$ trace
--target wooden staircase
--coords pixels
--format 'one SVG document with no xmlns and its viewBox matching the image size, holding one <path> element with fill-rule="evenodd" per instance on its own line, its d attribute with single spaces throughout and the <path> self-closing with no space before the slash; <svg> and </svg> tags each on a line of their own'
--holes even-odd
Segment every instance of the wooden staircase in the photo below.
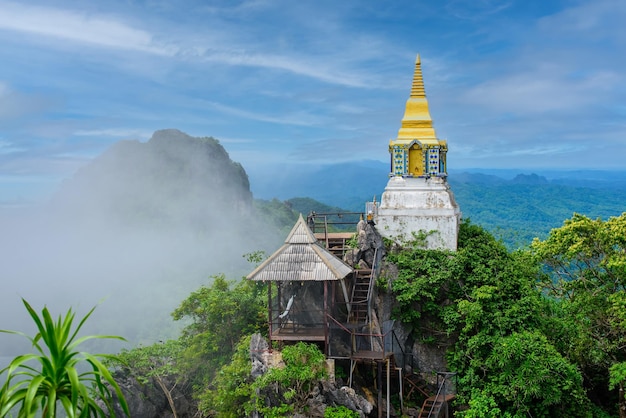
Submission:
<svg viewBox="0 0 626 418">
<path fill-rule="evenodd" d="M 402 369 L 395 364 L 394 355 L 390 358 L 394 366 L 389 369 L 390 376 L 388 378 L 386 368 L 382 368 L 382 373 L 383 381 L 392 382 L 396 381 L 401 376 L 403 384 L 403 396 L 407 399 L 413 395 L 419 393 L 426 398 L 422 405 L 418 418 L 438 418 L 443 417 L 448 418 L 448 403 L 455 398 L 455 394 L 446 394 L 442 393 L 442 386 L 439 385 L 439 395 L 433 395 L 433 391 L 434 387 L 430 385 L 417 374 L 410 373 L 403 376 L 400 374 Z"/>
<path fill-rule="evenodd" d="M 454 395 L 435 395 L 430 397 L 425 400 L 423 404 L 418 418 L 438 418 L 444 407 L 447 407 L 447 403 L 455 397 Z"/>
<path fill-rule="evenodd" d="M 450 379 L 457 375 L 453 372 L 437 372 L 437 394 L 433 396 L 429 396 L 424 402 L 418 418 L 439 418 L 439 417 L 443 411 L 446 418 L 449 416 L 448 407 L 448 402 L 455 398 L 455 394 L 448 391 L 453 388 L 448 386 L 448 382 L 452 383 Z"/>
<path fill-rule="evenodd" d="M 369 299 L 371 298 L 373 282 L 371 269 L 356 269 L 354 273 L 354 284 L 350 301 L 351 307 L 349 322 L 353 324 L 366 324 L 369 320 Z"/>
<path fill-rule="evenodd" d="M 404 396 L 408 399 L 415 393 L 419 392 L 426 398 L 433 396 L 433 392 L 427 382 L 422 379 L 419 375 L 412 373 L 404 374 L 403 385 L 406 391 Z"/>
</svg>

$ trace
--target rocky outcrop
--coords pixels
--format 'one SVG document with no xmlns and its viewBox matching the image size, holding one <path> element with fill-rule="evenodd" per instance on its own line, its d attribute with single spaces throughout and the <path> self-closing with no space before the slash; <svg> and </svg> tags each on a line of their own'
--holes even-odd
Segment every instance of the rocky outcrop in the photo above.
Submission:
<svg viewBox="0 0 626 418">
<path fill-rule="evenodd" d="M 356 393 L 356 391 L 348 386 L 338 385 L 334 382 L 326 381 L 322 381 L 312 394 L 308 402 L 309 411 L 306 417 L 324 417 L 324 413 L 327 408 L 333 406 L 344 406 L 349 409 L 358 413 L 362 417 L 368 416 L 373 410 L 373 405 L 362 396 Z"/>
<path fill-rule="evenodd" d="M 115 378 L 123 393 L 129 408 L 131 417 L 136 418 L 173 418 L 174 415 L 170 406 L 167 398 L 156 382 L 152 380 L 144 384 L 139 383 L 137 380 L 120 372 L 116 372 Z M 176 387 L 175 380 L 169 378 L 165 378 L 165 383 L 171 390 L 171 395 L 173 399 L 177 418 L 190 418 L 194 417 L 197 409 L 189 394 Z M 116 396 L 114 396 L 113 401 L 114 413 L 113 417 L 124 417 L 125 415 Z"/>
<path fill-rule="evenodd" d="M 383 238 L 377 230 L 373 222 L 367 222 L 364 220 L 360 220 L 357 225 L 356 231 L 357 241 L 357 248 L 347 251 L 344 257 L 344 261 L 352 267 L 372 268 L 375 264 L 381 260 L 385 253 Z"/>
<path fill-rule="evenodd" d="M 380 261 L 384 255 L 384 243 L 381 235 L 375 227 L 375 224 L 371 221 L 367 221 L 361 220 L 357 225 L 357 238 L 359 254 L 359 258 L 365 262 L 369 268 L 372 268 L 376 262 Z"/>
<path fill-rule="evenodd" d="M 256 378 L 264 374 L 268 369 L 269 363 L 268 354 L 269 346 L 266 340 L 260 335 L 259 333 L 252 335 L 250 345 L 250 356 L 252 364 L 251 373 L 252 378 Z"/>
<path fill-rule="evenodd" d="M 326 408 L 333 406 L 343 406 L 359 413 L 360 417 L 366 417 L 374 410 L 373 405 L 364 397 L 360 395 L 353 389 L 344 385 L 341 379 L 335 380 L 333 376 L 327 379 L 320 381 L 314 388 L 307 401 L 307 418 L 323 418 Z M 252 364 L 252 376 L 256 378 L 260 376 L 272 367 L 285 367 L 279 351 L 269 352 L 267 343 L 263 337 L 259 334 L 254 334 L 251 339 L 250 350 L 250 356 Z M 269 393 L 266 399 L 266 405 L 271 406 L 279 406 L 280 398 L 273 392 L 271 397 Z M 306 416 L 296 413 L 292 417 L 304 417 Z"/>
</svg>

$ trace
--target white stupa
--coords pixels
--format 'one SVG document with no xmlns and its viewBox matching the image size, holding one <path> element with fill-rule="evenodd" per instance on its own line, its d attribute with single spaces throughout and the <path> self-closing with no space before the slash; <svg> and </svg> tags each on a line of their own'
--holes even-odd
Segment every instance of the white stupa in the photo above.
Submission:
<svg viewBox="0 0 626 418">
<path fill-rule="evenodd" d="M 426 248 L 456 250 L 461 213 L 447 182 L 446 160 L 447 144 L 445 140 L 438 139 L 434 130 L 425 93 L 419 54 L 416 60 L 413 81 L 410 96 L 406 104 L 406 109 L 397 138 L 390 141 L 389 146 L 392 171 L 379 206 L 374 215 L 377 230 L 384 236 L 401 243 L 419 237 L 424 238 Z"/>
</svg>

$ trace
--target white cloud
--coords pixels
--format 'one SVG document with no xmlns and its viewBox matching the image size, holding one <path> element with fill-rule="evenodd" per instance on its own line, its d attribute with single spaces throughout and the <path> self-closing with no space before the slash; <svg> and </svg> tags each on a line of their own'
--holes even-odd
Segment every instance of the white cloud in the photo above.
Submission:
<svg viewBox="0 0 626 418">
<path fill-rule="evenodd" d="M 555 13 L 539 18 L 524 25 L 512 25 L 510 32 L 495 32 L 491 34 L 495 43 L 503 51 L 485 56 L 482 61 L 474 64 L 473 73 L 484 72 L 481 82 L 465 92 L 462 98 L 465 105 L 477 104 L 481 107 L 495 110 L 501 113 L 508 112 L 536 117 L 543 112 L 565 112 L 582 116 L 609 103 L 622 100 L 618 96 L 623 93 L 625 79 L 622 69 L 626 62 L 626 33 L 623 29 L 623 23 L 626 16 L 626 3 L 620 0 L 598 0 L 572 3 Z"/>
<path fill-rule="evenodd" d="M 16 145 L 10 142 L 0 140 L 0 155 L 5 154 L 10 154 L 12 153 L 24 151 L 25 149 L 20 147 L 14 146 Z"/>
<path fill-rule="evenodd" d="M 626 4 L 621 0 L 596 0 L 581 3 L 572 7 L 567 8 L 560 12 L 546 17 L 539 21 L 539 28 L 547 33 L 559 33 L 569 38 L 573 36 L 583 43 L 599 39 L 605 39 L 611 41 L 626 41 L 626 32 L 622 30 L 624 20 L 626 16 Z"/>
<path fill-rule="evenodd" d="M 348 71 L 336 67 L 324 65 L 320 62 L 326 60 L 322 57 L 305 59 L 300 58 L 295 55 L 277 55 L 269 53 L 250 53 L 239 49 L 221 50 L 207 50 L 202 51 L 203 58 L 207 61 L 231 65 L 276 69 L 322 81 L 327 83 L 351 87 L 370 88 L 380 88 L 384 85 L 378 80 L 373 80 L 365 74 L 357 71 Z"/>
<path fill-rule="evenodd" d="M 498 13 L 508 8 L 512 5 L 512 1 L 494 0 L 449 0 L 446 5 L 448 12 L 458 18 L 472 20 L 485 18 Z"/>
<path fill-rule="evenodd" d="M 24 94 L 13 89 L 7 84 L 0 81 L 0 121 L 6 121 L 15 120 L 23 116 L 37 112 L 45 108 L 50 105 L 50 101 L 42 97 Z"/>
<path fill-rule="evenodd" d="M 623 85 L 625 78 L 620 72 L 610 68 L 599 69 L 583 68 L 564 62 L 537 61 L 534 67 L 527 63 L 522 64 L 523 58 L 517 70 L 485 81 L 466 91 L 462 96 L 462 101 L 472 105 L 477 104 L 481 106 L 493 109 L 501 113 L 507 112 L 523 115 L 535 115 L 546 112 L 578 112 L 586 113 L 604 102 Z"/>
<path fill-rule="evenodd" d="M 149 32 L 134 28 L 112 17 L 94 16 L 87 13 L 68 10 L 9 2 L 0 2 L 1 11 L 0 16 L 0 29 L 22 32 L 41 36 L 58 38 L 75 42 L 84 43 L 110 48 L 139 51 L 162 55 L 172 55 L 178 52 L 176 48 L 157 44 Z"/>
<path fill-rule="evenodd" d="M 529 148 L 525 148 L 515 149 L 509 151 L 501 152 L 502 155 L 507 156 L 527 156 L 550 155 L 554 155 L 572 153 L 580 151 L 585 149 L 587 147 L 581 146 L 574 146 L 569 144 L 565 144 L 561 145 L 557 144 L 555 145 L 537 145 Z"/>
<path fill-rule="evenodd" d="M 149 138 L 153 133 L 145 130 L 129 128 L 103 128 L 101 129 L 91 129 L 79 130 L 73 133 L 77 136 L 103 136 L 121 138 L 127 138 L 131 137 L 144 139 Z"/>
<path fill-rule="evenodd" d="M 237 117 L 246 119 L 285 125 L 310 126 L 322 124 L 325 120 L 324 117 L 304 112 L 292 112 L 283 114 L 279 116 L 272 116 L 256 112 L 252 112 L 238 108 L 221 104 L 216 102 L 208 101 L 199 101 L 209 107 L 222 113 L 231 115 Z"/>
<path fill-rule="evenodd" d="M 134 27 L 114 16 L 96 14 L 87 12 L 9 2 L 0 1 L 0 30 L 16 31 L 41 37 L 47 39 L 52 38 L 117 50 L 138 51 L 168 57 L 177 57 L 189 60 L 201 60 L 228 65 L 275 69 L 319 80 L 327 83 L 355 87 L 383 87 L 381 80 L 371 80 L 365 74 L 339 68 L 335 65 L 324 64 L 333 61 L 321 57 L 313 58 L 309 56 L 303 58 L 294 53 L 275 54 L 257 50 L 250 52 L 255 47 L 239 36 L 240 27 L 236 25 L 223 27 L 219 35 L 203 27 L 201 38 L 196 34 L 191 35 L 178 32 L 182 39 L 173 39 L 169 33 L 164 36 Z"/>
</svg>

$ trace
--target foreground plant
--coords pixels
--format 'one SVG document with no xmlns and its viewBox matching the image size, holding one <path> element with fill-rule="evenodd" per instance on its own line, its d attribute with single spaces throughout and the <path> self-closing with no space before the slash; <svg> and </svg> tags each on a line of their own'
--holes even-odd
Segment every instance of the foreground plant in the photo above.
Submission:
<svg viewBox="0 0 626 418">
<path fill-rule="evenodd" d="M 75 314 L 70 308 L 63 318 L 60 314 L 55 323 L 48 309 L 44 306 L 40 317 L 26 300 L 22 299 L 23 303 L 38 329 L 37 335 L 31 337 L 16 331 L 0 330 L 0 332 L 21 335 L 29 340 L 36 352 L 18 356 L 5 368 L 0 371 L 0 376 L 5 375 L 5 380 L 0 389 L 0 417 L 5 417 L 12 411 L 17 411 L 19 418 L 28 418 L 38 416 L 45 418 L 55 418 L 62 409 L 67 417 L 103 417 L 108 416 L 101 405 L 105 406 L 110 416 L 114 415 L 111 399 L 114 391 L 124 412 L 129 416 L 129 410 L 123 394 L 107 368 L 101 363 L 100 359 L 114 357 L 106 354 L 91 354 L 76 350 L 79 345 L 90 339 L 125 339 L 117 336 L 85 336 L 77 339 L 78 333 L 95 308 L 91 309 L 80 321 L 73 331 Z"/>
</svg>

